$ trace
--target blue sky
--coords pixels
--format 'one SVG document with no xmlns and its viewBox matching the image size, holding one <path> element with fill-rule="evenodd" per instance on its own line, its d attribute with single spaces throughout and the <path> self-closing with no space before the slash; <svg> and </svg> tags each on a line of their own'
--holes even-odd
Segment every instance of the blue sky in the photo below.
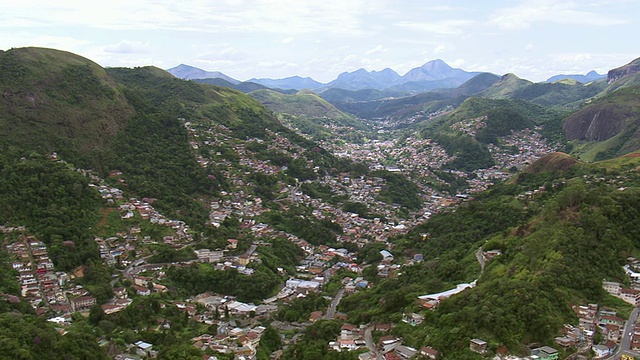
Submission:
<svg viewBox="0 0 640 360">
<path fill-rule="evenodd" d="M 309 76 L 321 82 L 332 81 L 342 72 L 363 68 L 370 70 L 392 69 L 401 74 L 439 57 L 450 65 L 469 71 L 488 71 L 501 75 L 510 72 L 532 81 L 542 81 L 555 74 L 584 73 L 594 69 L 602 73 L 640 57 L 640 2 L 636 0 L 589 0 L 577 1 L 527 0 L 410 1 L 406 0 L 253 0 L 180 1 L 156 0 L 112 0 L 100 6 L 96 2 L 83 0 L 30 1 L 0 0 L 0 49 L 29 46 L 42 46 L 74 52 L 105 66 L 138 66 L 153 65 L 166 69 L 183 63 L 211 71 L 220 71 L 239 80 L 261 77 L 279 78 L 296 75 Z"/>
</svg>

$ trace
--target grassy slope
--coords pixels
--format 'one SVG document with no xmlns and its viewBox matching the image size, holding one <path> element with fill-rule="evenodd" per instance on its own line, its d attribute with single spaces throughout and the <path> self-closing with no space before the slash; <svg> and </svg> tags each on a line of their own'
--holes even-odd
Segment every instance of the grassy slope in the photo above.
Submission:
<svg viewBox="0 0 640 360">
<path fill-rule="evenodd" d="M 0 101 L 0 140 L 10 143 L 40 150 L 44 152 L 57 151 L 66 156 L 71 156 L 86 164 L 86 153 L 108 146 L 110 140 L 133 115 L 134 111 L 114 82 L 101 67 L 91 61 L 70 53 L 55 50 L 36 48 L 20 48 L 0 53 L 0 92 L 4 95 Z"/>
<path fill-rule="evenodd" d="M 295 94 L 284 94 L 265 89 L 251 92 L 249 95 L 257 100 L 276 113 L 292 115 L 298 117 L 306 117 L 310 119 L 318 119 L 329 118 L 342 125 L 355 126 L 359 128 L 364 129 L 363 125 L 355 120 L 352 116 L 345 113 L 339 110 L 334 106 L 319 96 L 311 92 L 299 92 Z"/>
</svg>

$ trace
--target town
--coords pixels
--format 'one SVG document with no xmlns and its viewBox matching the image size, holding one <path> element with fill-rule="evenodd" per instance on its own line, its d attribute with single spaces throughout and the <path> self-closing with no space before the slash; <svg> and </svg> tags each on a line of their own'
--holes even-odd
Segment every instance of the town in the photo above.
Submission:
<svg viewBox="0 0 640 360">
<path fill-rule="evenodd" d="M 336 290 L 329 297 L 331 304 L 325 309 L 313 311 L 305 321 L 271 321 L 272 326 L 288 334 L 283 340 L 285 345 L 295 343 L 298 332 L 322 318 L 343 320 L 340 336 L 326 346 L 336 351 L 359 351 L 359 359 L 406 359 L 418 356 L 433 359 L 439 358 L 438 350 L 431 347 L 416 349 L 404 345 L 402 339 L 391 334 L 393 323 L 350 324 L 347 315 L 335 309 L 341 298 L 371 286 L 363 275 L 367 264 L 358 261 L 357 250 L 372 244 L 380 244 L 380 261 L 375 270 L 375 277 L 394 277 L 404 266 L 425 260 L 424 254 L 416 254 L 410 259 L 395 258 L 389 238 L 405 232 L 428 219 L 431 215 L 467 201 L 473 194 L 510 177 L 510 167 L 520 169 L 555 149 L 541 137 L 539 127 L 516 132 L 502 139 L 502 147 L 491 145 L 490 150 L 498 165 L 468 173 L 446 170 L 451 174 L 468 180 L 468 187 L 458 194 L 440 192 L 422 179 L 438 179 L 434 172 L 452 159 L 436 142 L 411 136 L 398 140 L 367 140 L 360 144 L 324 142 L 324 146 L 338 156 L 366 164 L 370 169 L 401 173 L 420 186 L 423 207 L 406 213 L 398 205 L 380 201 L 377 195 L 385 186 L 384 180 L 376 177 L 322 174 L 315 168 L 317 182 L 337 197 L 366 205 L 376 217 L 346 211 L 335 203 L 311 196 L 301 189 L 311 180 L 303 180 L 293 184 L 277 181 L 275 202 L 283 209 L 300 206 L 313 209 L 312 217 L 339 225 L 343 232 L 334 239 L 345 248 L 318 245 L 261 221 L 261 216 L 269 211 L 263 199 L 247 189 L 253 185 L 247 176 L 258 172 L 270 177 L 287 169 L 262 159 L 251 149 L 262 148 L 297 159 L 304 151 L 279 134 L 268 131 L 271 142 L 255 139 L 237 141 L 224 126 L 182 121 L 191 136 L 190 144 L 198 153 L 197 162 L 204 167 L 214 163 L 221 167 L 231 186 L 210 204 L 209 226 L 220 229 L 232 218 L 239 221 L 239 237 L 223 239 L 221 246 L 194 249 L 195 236 L 186 223 L 163 216 L 153 205 L 156 199 L 127 197 L 115 184 L 123 182 L 120 171 L 111 171 L 108 181 L 82 169 L 111 210 L 103 215 L 103 223 L 120 223 L 123 228 L 95 239 L 103 264 L 113 270 L 113 297 L 101 302 L 77 281 L 85 276 L 83 267 L 70 272 L 56 271 L 43 242 L 31 236 L 24 227 L 1 227 L 6 239 L 6 249 L 13 257 L 12 265 L 22 289 L 22 297 L 41 315 L 55 323 L 61 333 L 73 321 L 73 313 L 88 314 L 97 304 L 107 316 L 123 311 L 136 299 L 172 291 L 166 280 L 168 270 L 204 263 L 219 271 L 233 271 L 245 277 L 252 277 L 261 261 L 260 249 L 270 246 L 275 239 L 285 239 L 299 248 L 305 256 L 293 269 L 277 268 L 284 281 L 277 294 L 256 302 L 244 302 L 228 294 L 207 292 L 161 305 L 172 307 L 191 319 L 216 330 L 193 337 L 192 346 L 237 359 L 254 359 L 259 341 L 266 330 L 262 323 L 296 300 L 315 296 L 331 285 Z M 563 348 L 591 348 L 602 359 L 617 352 L 622 342 L 630 342 L 629 351 L 640 351 L 640 327 L 635 327 L 635 319 L 625 320 L 614 310 L 590 304 L 575 307 L 580 324 L 567 324 L 563 335 L 556 338 L 556 345 Z M 156 358 L 157 351 L 151 341 L 144 339 L 126 344 L 126 352 L 116 354 L 115 359 Z M 474 286 L 473 282 L 442 293 L 425 295 L 416 300 L 423 313 L 436 308 L 441 301 Z M 637 307 L 640 300 L 640 290 L 622 288 L 620 284 L 604 282 L 605 290 Z M 188 259 L 167 262 L 154 260 L 160 248 L 190 252 Z M 533 350 L 531 359 L 556 359 L 558 352 L 548 344 Z M 458 130 L 471 133 L 483 126 L 483 118 L 458 123 Z M 424 321 L 424 313 L 403 314 L 402 324 L 415 327 Z M 483 339 L 471 339 L 470 351 L 486 354 L 487 344 Z M 637 260 L 631 258 L 627 270 L 631 280 L 640 280 Z M 481 265 L 501 255 L 498 250 L 479 251 Z M 607 340 L 596 344 L 593 339 L 597 327 Z M 238 162 L 244 173 L 232 173 L 231 161 Z M 165 321 L 157 324 L 158 330 L 171 328 L 172 323 Z M 18 303 L 21 299 L 8 295 L 7 300 Z"/>
</svg>

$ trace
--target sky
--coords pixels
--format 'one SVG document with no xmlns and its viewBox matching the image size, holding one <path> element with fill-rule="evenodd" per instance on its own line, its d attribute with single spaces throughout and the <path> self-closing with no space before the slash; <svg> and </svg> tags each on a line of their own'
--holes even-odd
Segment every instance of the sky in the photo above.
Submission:
<svg viewBox="0 0 640 360">
<path fill-rule="evenodd" d="M 32 1 L 0 0 L 0 49 L 5 50 L 16 47 L 39 46 L 68 51 L 84 56 L 106 67 L 129 67 L 153 65 L 165 69 L 184 64 L 210 71 L 219 71 L 240 81 L 256 78 L 282 78 L 296 75 L 327 83 L 344 71 L 393 69 L 401 75 L 433 59 L 441 59 L 451 66 L 470 71 L 485 71 L 500 75 L 510 73 L 534 81 L 543 81 L 556 74 L 584 74 L 593 69 L 602 74 L 640 57 L 640 0 L 502 0 L 251 0 L 111 0 L 100 5 L 95 1 L 78 0 Z"/>
</svg>

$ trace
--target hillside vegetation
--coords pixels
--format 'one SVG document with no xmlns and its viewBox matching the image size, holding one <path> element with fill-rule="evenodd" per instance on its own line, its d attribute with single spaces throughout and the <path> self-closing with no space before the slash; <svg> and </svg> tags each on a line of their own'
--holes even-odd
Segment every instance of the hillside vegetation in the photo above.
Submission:
<svg viewBox="0 0 640 360">
<path fill-rule="evenodd" d="M 626 158 L 593 165 L 576 165 L 565 171 L 521 173 L 514 183 L 495 187 L 454 212 L 440 213 L 408 234 L 395 238 L 395 253 L 425 253 L 425 261 L 406 269 L 395 279 L 383 280 L 373 289 L 353 295 L 343 300 L 341 307 L 355 322 L 386 321 L 401 313 L 419 311 L 418 296 L 450 289 L 459 283 L 477 280 L 477 286 L 445 301 L 434 311 L 421 312 L 427 317 L 423 324 L 415 327 L 403 327 L 397 330 L 414 348 L 429 345 L 441 350 L 447 358 L 471 358 L 471 353 L 459 350 L 466 347 L 470 338 L 488 339 L 492 352 L 502 345 L 517 353 L 526 353 L 526 343 L 551 343 L 564 323 L 575 323 L 576 319 L 570 306 L 587 303 L 614 304 L 601 285 L 602 279 L 624 281 L 623 266 L 628 256 L 635 255 L 640 248 L 634 223 L 640 220 L 640 178 L 636 168 L 640 164 L 636 158 Z M 500 250 L 502 254 L 491 261 L 481 274 L 475 253 L 480 246 L 485 250 Z M 518 197 L 527 191 L 539 188 L 545 189 L 534 198 Z M 618 182 L 624 182 L 625 187 L 621 190 Z"/>
</svg>

